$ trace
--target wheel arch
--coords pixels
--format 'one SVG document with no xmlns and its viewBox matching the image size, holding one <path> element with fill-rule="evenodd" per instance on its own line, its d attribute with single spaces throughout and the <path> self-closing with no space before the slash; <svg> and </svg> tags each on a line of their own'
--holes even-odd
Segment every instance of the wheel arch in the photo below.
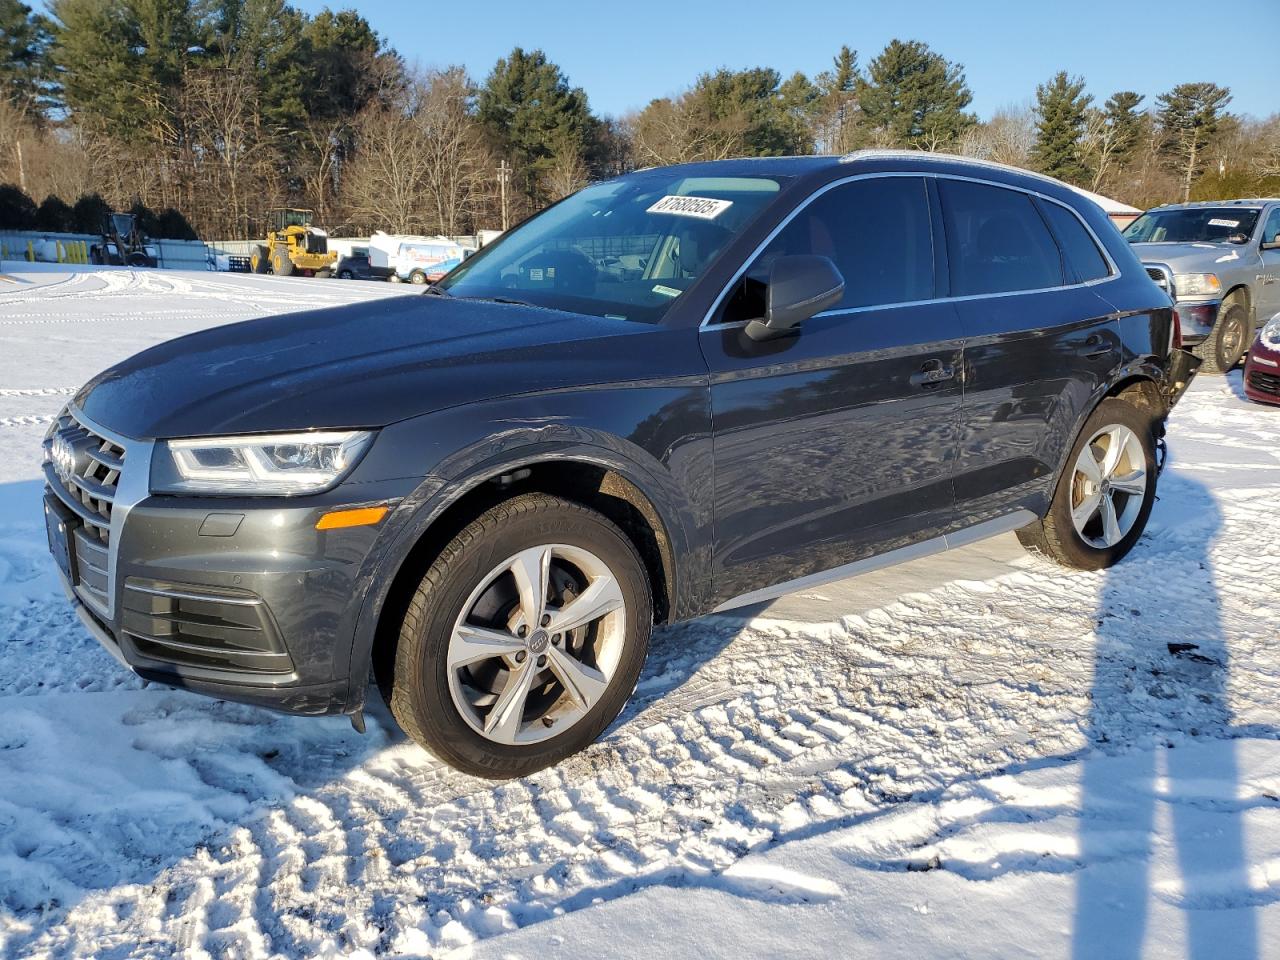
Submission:
<svg viewBox="0 0 1280 960">
<path fill-rule="evenodd" d="M 349 695 L 352 700 L 361 698 L 364 671 L 371 667 L 381 679 L 394 659 L 402 613 L 425 572 L 443 549 L 467 524 L 495 505 L 525 493 L 540 492 L 593 508 L 619 526 L 641 555 L 651 588 L 655 624 L 669 623 L 678 609 L 677 557 L 682 537 L 676 521 L 668 518 L 630 470 L 587 456 L 553 456 L 543 453 L 499 466 L 491 466 L 452 484 L 422 505 L 398 536 L 399 546 L 383 558 L 383 570 L 365 601 L 354 638 L 350 664 L 352 686 Z"/>
</svg>

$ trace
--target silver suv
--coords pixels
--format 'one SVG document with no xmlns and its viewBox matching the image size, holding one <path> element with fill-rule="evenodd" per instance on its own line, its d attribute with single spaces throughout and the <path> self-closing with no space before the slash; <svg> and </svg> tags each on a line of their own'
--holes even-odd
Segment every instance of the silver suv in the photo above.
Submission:
<svg viewBox="0 0 1280 960">
<path fill-rule="evenodd" d="M 1170 204 L 1147 211 L 1123 231 L 1150 276 L 1174 298 L 1183 339 L 1204 362 L 1203 371 L 1226 372 L 1239 362 L 1252 342 L 1258 325 L 1280 311 L 1280 209 L 1280 198 Z"/>
</svg>

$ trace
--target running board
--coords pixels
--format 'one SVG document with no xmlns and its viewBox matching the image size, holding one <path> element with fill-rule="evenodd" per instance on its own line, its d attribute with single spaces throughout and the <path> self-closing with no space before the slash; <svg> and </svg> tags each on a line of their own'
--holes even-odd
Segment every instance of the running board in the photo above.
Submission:
<svg viewBox="0 0 1280 960">
<path fill-rule="evenodd" d="M 940 553 L 1021 528 L 1037 520 L 1036 514 L 1022 508 L 1010 514 L 982 522 L 958 531 L 847 564 L 737 596 L 717 606 L 712 612 L 717 613 L 775 599 L 788 594 Z"/>
</svg>

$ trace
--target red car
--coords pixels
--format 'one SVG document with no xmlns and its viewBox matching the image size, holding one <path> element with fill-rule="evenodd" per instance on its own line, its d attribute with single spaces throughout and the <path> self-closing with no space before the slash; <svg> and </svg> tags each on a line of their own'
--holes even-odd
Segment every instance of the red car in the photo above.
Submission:
<svg viewBox="0 0 1280 960">
<path fill-rule="evenodd" d="M 1280 405 L 1280 313 L 1270 319 L 1262 328 L 1249 353 L 1244 375 L 1245 394 L 1254 401 Z"/>
</svg>

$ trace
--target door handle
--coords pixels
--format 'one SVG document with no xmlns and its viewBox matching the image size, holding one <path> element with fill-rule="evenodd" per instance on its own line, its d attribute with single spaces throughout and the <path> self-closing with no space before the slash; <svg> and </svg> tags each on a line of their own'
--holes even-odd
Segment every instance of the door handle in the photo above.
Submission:
<svg viewBox="0 0 1280 960">
<path fill-rule="evenodd" d="M 955 377 L 956 373 L 955 367 L 939 359 L 931 359 L 924 364 L 919 371 L 911 375 L 909 382 L 913 386 L 928 388 L 936 386 Z"/>
<path fill-rule="evenodd" d="M 1096 334 L 1088 337 L 1081 348 L 1077 351 L 1078 355 L 1086 359 L 1097 359 L 1108 356 L 1114 353 L 1116 348 L 1109 338 Z"/>
</svg>

